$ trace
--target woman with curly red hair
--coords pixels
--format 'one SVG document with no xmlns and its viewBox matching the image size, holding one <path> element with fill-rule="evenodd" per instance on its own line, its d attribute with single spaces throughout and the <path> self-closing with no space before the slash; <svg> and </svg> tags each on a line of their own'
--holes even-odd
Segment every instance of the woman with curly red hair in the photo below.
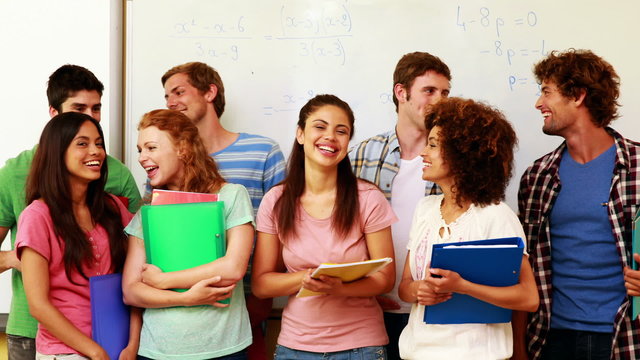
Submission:
<svg viewBox="0 0 640 360">
<path fill-rule="evenodd" d="M 433 244 L 508 237 L 526 238 L 518 219 L 511 209 L 502 201 L 513 169 L 513 149 L 517 141 L 513 128 L 500 112 L 490 107 L 470 100 L 452 98 L 434 106 L 424 121 L 429 132 L 426 146 L 421 155 L 423 159 L 423 179 L 437 183 L 443 191 L 443 195 L 430 195 L 420 201 L 414 214 L 404 271 L 399 290 L 400 298 L 413 304 L 409 321 L 400 338 L 399 346 L 402 359 L 455 358 L 505 359 L 511 356 L 513 347 L 511 323 L 483 324 L 459 324 L 439 325 L 423 323 L 425 306 L 437 304 L 448 300 L 454 292 L 468 295 L 504 308 L 533 312 L 539 304 L 535 281 L 527 257 L 523 254 L 519 284 L 507 287 L 495 287 L 476 284 L 466 280 L 453 271 L 428 267 Z"/>
</svg>

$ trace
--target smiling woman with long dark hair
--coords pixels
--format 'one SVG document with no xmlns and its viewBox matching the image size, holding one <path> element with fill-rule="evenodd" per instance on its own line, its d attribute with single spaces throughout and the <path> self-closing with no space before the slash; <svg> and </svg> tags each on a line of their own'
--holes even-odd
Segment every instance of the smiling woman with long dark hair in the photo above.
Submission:
<svg viewBox="0 0 640 360">
<path fill-rule="evenodd" d="M 348 104 L 333 95 L 317 95 L 301 109 L 294 143 L 285 180 L 266 194 L 262 202 L 257 216 L 258 236 L 254 258 L 252 289 L 255 295 L 262 298 L 282 296 L 290 296 L 285 309 L 275 359 L 321 359 L 324 353 L 331 353 L 331 359 L 349 359 L 351 355 L 366 359 L 386 359 L 384 346 L 388 343 L 381 309 L 374 297 L 392 289 L 395 277 L 394 266 L 388 266 L 373 275 L 348 283 L 343 283 L 339 278 L 326 276 L 316 279 L 310 277 L 311 272 L 322 263 L 352 262 L 393 256 L 390 226 L 396 219 L 382 192 L 373 184 L 358 179 L 353 175 L 347 154 L 349 141 L 353 135 L 354 116 Z M 294 297 L 301 287 L 327 295 L 300 298 Z"/>
<path fill-rule="evenodd" d="M 106 351 L 91 339 L 91 313 L 88 280 L 90 276 L 102 275 L 121 271 L 124 264 L 127 240 L 122 228 L 130 221 L 131 215 L 118 199 L 104 192 L 104 188 L 107 176 L 106 155 L 102 130 L 96 120 L 84 114 L 68 112 L 56 116 L 49 121 L 42 134 L 28 179 L 26 192 L 29 205 L 20 216 L 16 245 L 22 264 L 24 286 L 31 313 L 39 322 L 36 344 L 37 358 L 47 358 L 47 355 L 77 354 L 93 359 L 108 359 Z M 134 358 L 137 351 L 137 336 L 132 336 L 132 342 L 122 355 L 126 358 Z"/>
</svg>

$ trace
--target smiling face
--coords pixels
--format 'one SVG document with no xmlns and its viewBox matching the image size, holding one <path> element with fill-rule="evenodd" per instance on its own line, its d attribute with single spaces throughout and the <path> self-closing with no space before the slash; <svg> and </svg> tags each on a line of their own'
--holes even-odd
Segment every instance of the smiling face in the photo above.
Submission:
<svg viewBox="0 0 640 360">
<path fill-rule="evenodd" d="M 181 111 L 193 122 L 197 124 L 211 113 L 216 114 L 212 102 L 216 95 L 214 85 L 209 91 L 202 93 L 195 87 L 189 83 L 189 78 L 187 74 L 183 73 L 179 73 L 172 76 L 164 84 L 166 105 L 168 109 Z"/>
<path fill-rule="evenodd" d="M 150 126 L 140 130 L 139 133 L 137 146 L 139 154 L 139 162 L 146 172 L 151 186 L 155 188 L 161 187 L 165 187 L 170 190 L 182 190 L 179 188 L 183 178 L 183 171 L 184 165 L 180 158 L 180 154 L 174 145 L 171 138 L 167 132 L 159 130 L 156 126 Z"/>
<path fill-rule="evenodd" d="M 87 184 L 92 181 L 100 179 L 100 172 L 106 156 L 104 146 L 104 142 L 95 125 L 89 121 L 85 121 L 80 127 L 77 133 L 69 145 L 65 153 L 65 165 L 70 176 L 70 183 L 83 183 Z"/>
<path fill-rule="evenodd" d="M 311 164 L 337 168 L 338 163 L 346 157 L 348 150 L 348 146 L 352 129 L 347 114 L 339 107 L 332 105 L 325 105 L 310 114 L 306 120 L 305 129 L 297 128 L 296 138 L 299 144 L 303 145 L 305 156 L 305 161 Z"/>
<path fill-rule="evenodd" d="M 430 181 L 442 186 L 453 180 L 448 166 L 445 162 L 442 151 L 440 135 L 440 127 L 436 126 L 431 129 L 431 130 L 428 136 L 427 144 L 420 154 L 423 159 L 423 171 L 422 178 L 425 180 Z"/>
<path fill-rule="evenodd" d="M 400 84 L 396 85 L 396 96 L 399 100 L 399 105 L 398 110 L 399 116 L 404 116 L 420 126 L 424 126 L 424 118 L 430 107 L 449 95 L 450 89 L 450 82 L 444 75 L 431 71 L 426 71 L 423 75 L 416 77 L 410 89 L 407 89 Z"/>
<path fill-rule="evenodd" d="M 541 85 L 541 95 L 536 102 L 535 107 L 541 111 L 544 120 L 543 129 L 544 133 L 550 135 L 558 135 L 562 136 L 574 123 L 577 116 L 575 110 L 574 101 L 562 95 L 553 81 L 543 81 Z"/>
</svg>

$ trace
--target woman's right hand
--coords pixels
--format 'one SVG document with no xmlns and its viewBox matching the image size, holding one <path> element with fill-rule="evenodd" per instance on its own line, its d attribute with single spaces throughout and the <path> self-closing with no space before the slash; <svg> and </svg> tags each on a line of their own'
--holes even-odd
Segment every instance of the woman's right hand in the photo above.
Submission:
<svg viewBox="0 0 640 360">
<path fill-rule="evenodd" d="M 227 286 L 217 286 L 215 285 L 221 281 L 221 276 L 214 276 L 214 277 L 202 280 L 193 285 L 193 286 L 183 294 L 187 297 L 187 303 L 190 305 L 211 305 L 217 307 L 225 307 L 230 306 L 227 304 L 222 304 L 218 302 L 228 298 L 232 295 L 232 292 L 236 285 L 234 284 Z"/>
<path fill-rule="evenodd" d="M 441 303 L 450 299 L 452 295 L 451 293 L 437 293 L 431 288 L 429 283 L 423 280 L 414 281 L 415 292 L 418 304 L 427 306 L 436 304 Z"/>
<path fill-rule="evenodd" d="M 105 350 L 99 345 L 96 343 L 94 343 L 94 347 L 93 345 L 91 349 L 86 355 L 92 360 L 110 360 L 109 356 Z"/>
</svg>

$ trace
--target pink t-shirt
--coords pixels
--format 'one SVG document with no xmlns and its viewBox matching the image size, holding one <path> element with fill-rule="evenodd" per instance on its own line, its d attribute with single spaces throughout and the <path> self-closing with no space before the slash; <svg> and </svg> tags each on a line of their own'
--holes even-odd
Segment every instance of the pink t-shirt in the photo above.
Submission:
<svg viewBox="0 0 640 360">
<path fill-rule="evenodd" d="M 374 297 L 315 296 L 300 298 L 291 295 L 283 312 L 281 329 L 278 340 L 278 344 L 294 349 L 315 352 L 333 352 L 368 346 L 381 346 L 388 343 L 381 309 Z M 299 220 L 296 224 L 297 236 L 283 239 L 283 259 L 288 271 L 293 272 L 316 267 L 325 262 L 336 263 L 360 261 L 370 259 L 364 235 L 381 230 L 389 226 L 397 220 L 387 200 L 378 188 L 360 180 L 358 186 L 360 209 L 360 224 L 354 226 L 347 237 L 336 236 L 331 227 L 331 218 L 319 219 L 311 217 L 300 205 L 299 210 Z M 282 193 L 282 186 L 275 186 L 264 196 L 257 217 L 257 230 L 268 234 L 278 234 L 276 219 L 273 212 L 274 204 Z"/>
<path fill-rule="evenodd" d="M 72 279 L 79 285 L 72 284 L 67 278 L 63 262 L 64 244 L 60 238 L 56 236 L 48 206 L 42 201 L 37 200 L 31 203 L 21 214 L 18 224 L 18 230 L 15 247 L 20 258 L 23 247 L 30 247 L 49 261 L 49 296 L 52 304 L 77 328 L 87 336 L 91 337 L 91 315 L 89 281 L 76 272 L 71 275 Z M 87 277 L 112 273 L 110 249 L 107 232 L 102 226 L 96 226 L 88 235 L 93 247 L 95 263 L 82 267 Z M 55 354 L 78 353 L 48 332 L 46 328 L 38 324 L 38 330 L 36 338 L 36 351 L 45 354 Z M 122 205 L 120 201 L 116 200 L 121 216 L 123 227 L 130 221 L 133 215 Z"/>
</svg>

